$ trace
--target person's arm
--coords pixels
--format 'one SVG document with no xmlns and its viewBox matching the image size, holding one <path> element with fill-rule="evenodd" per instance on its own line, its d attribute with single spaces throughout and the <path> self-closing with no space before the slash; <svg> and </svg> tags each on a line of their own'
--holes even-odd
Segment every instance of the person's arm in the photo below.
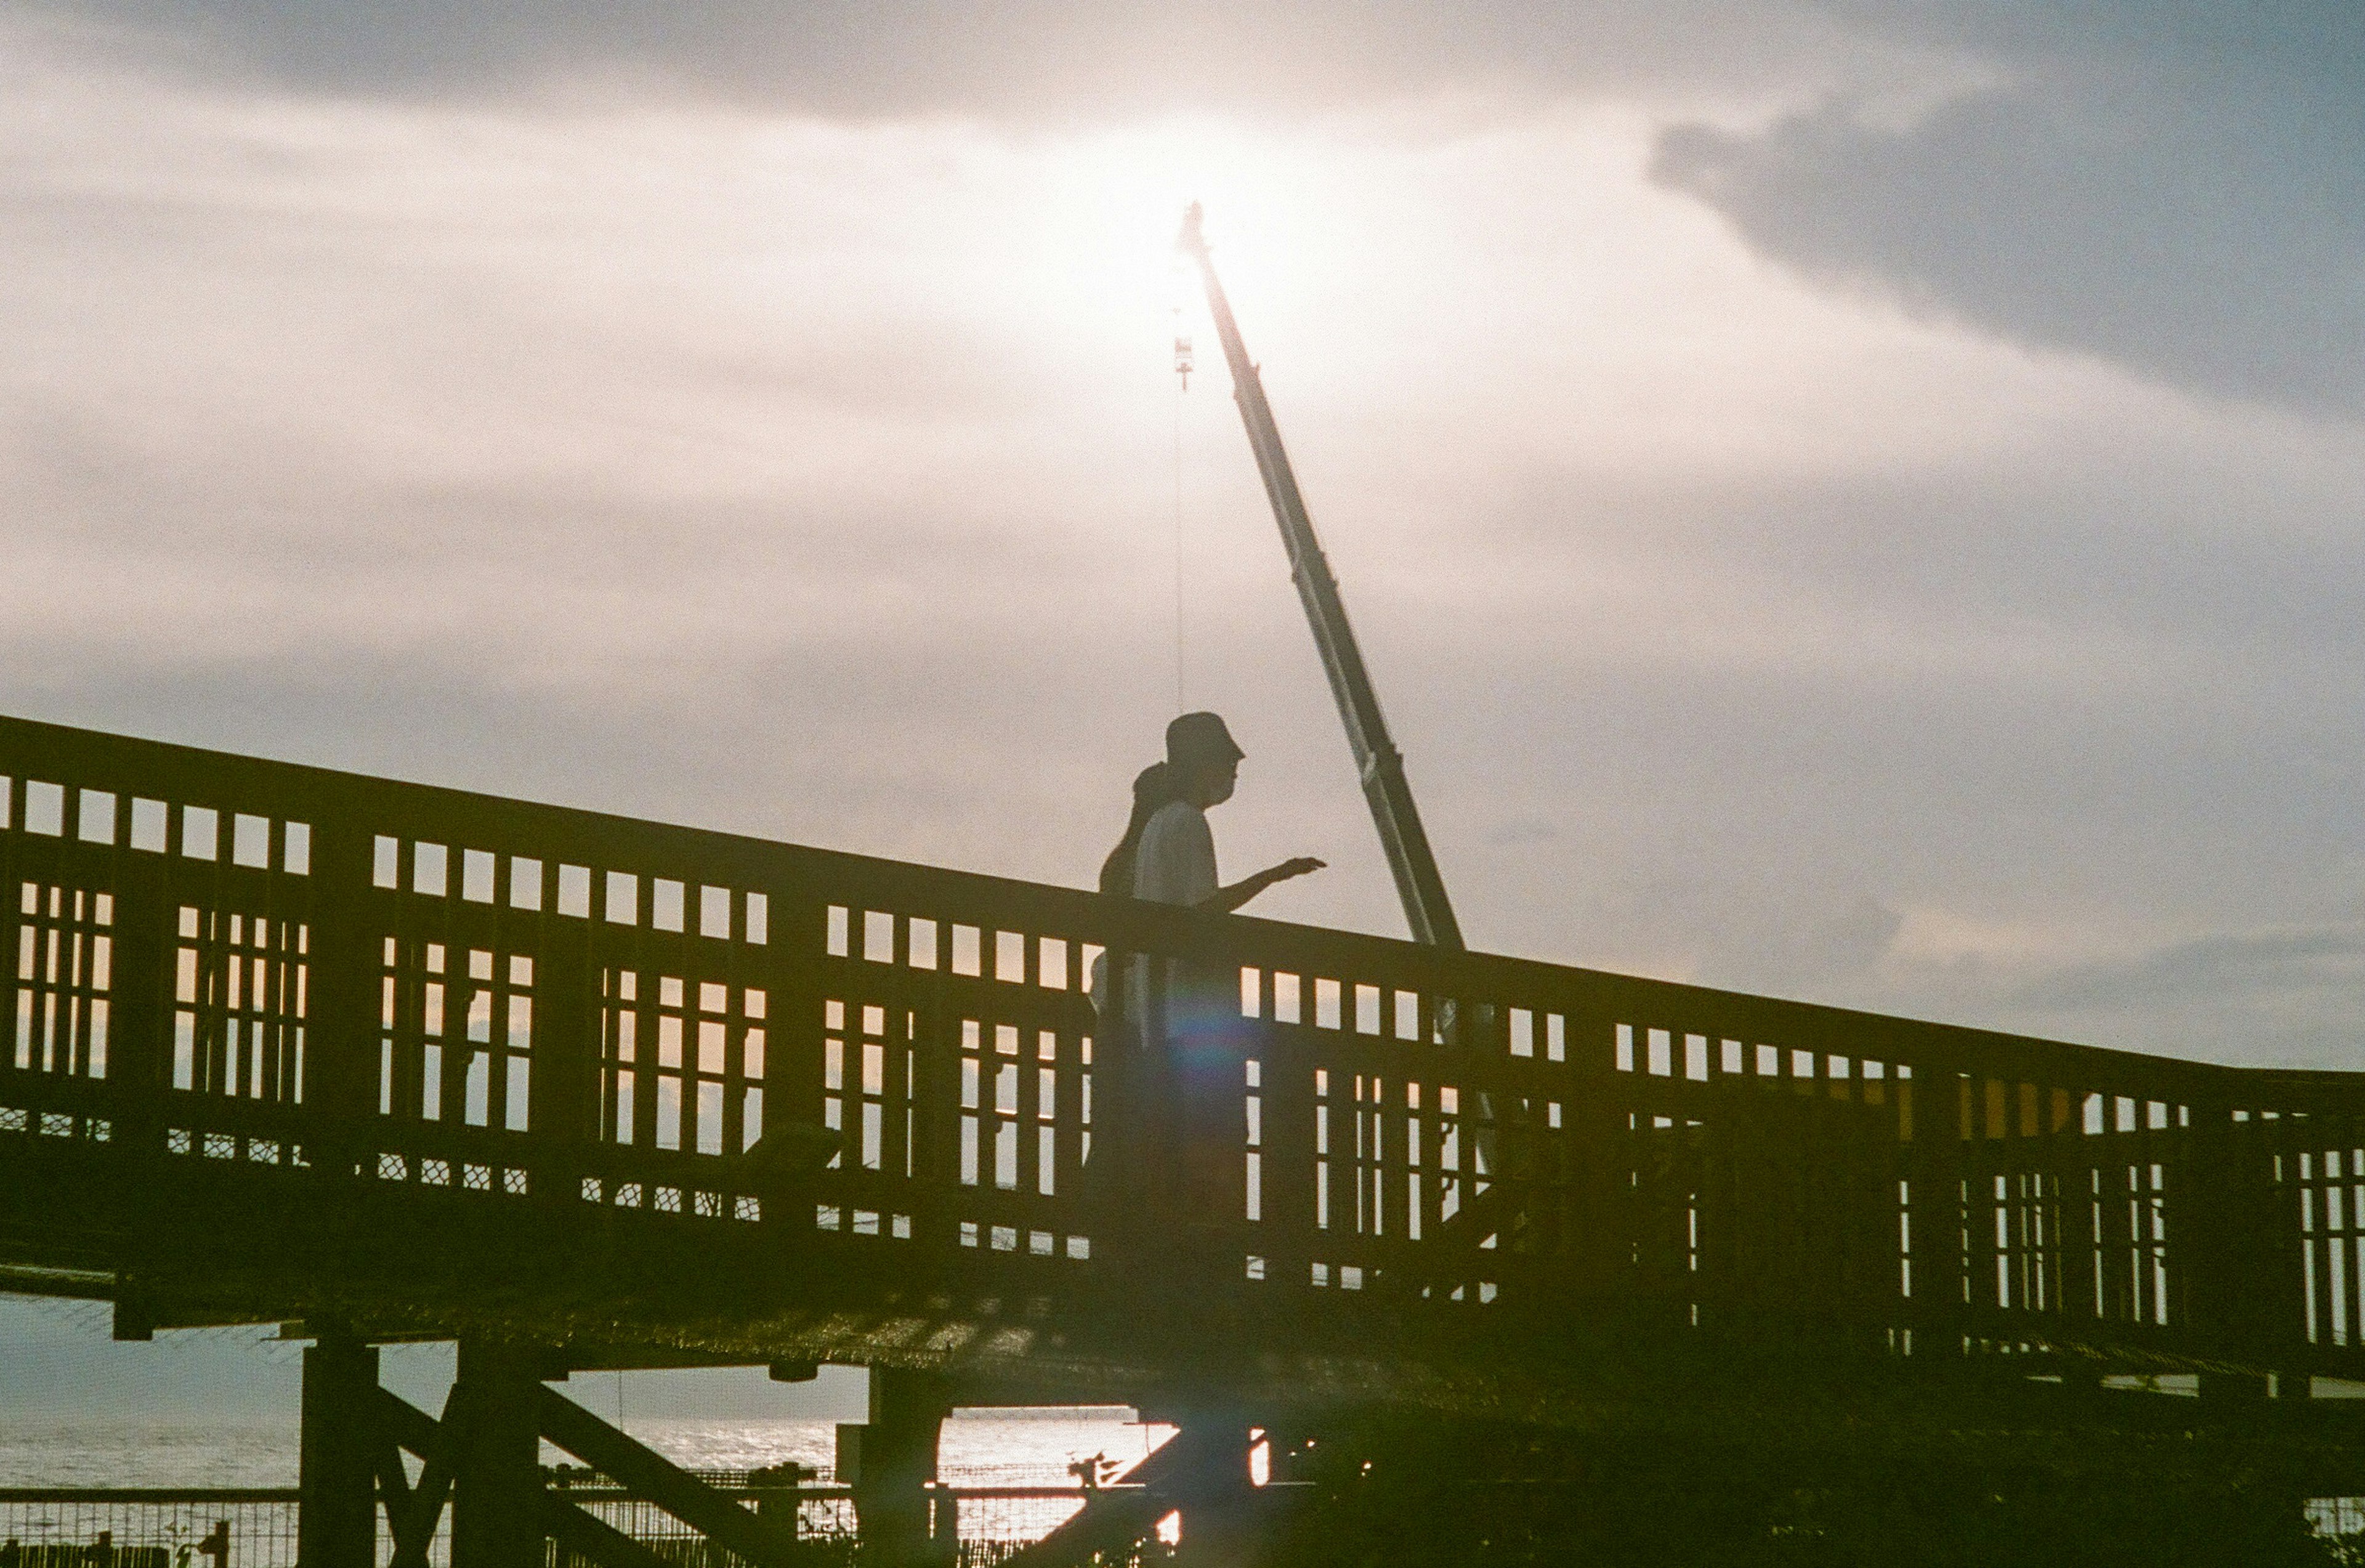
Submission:
<svg viewBox="0 0 2365 1568">
<path fill-rule="evenodd" d="M 1311 857 L 1299 857 L 1267 868 L 1227 887 L 1219 887 L 1215 892 L 1193 906 L 1198 910 L 1213 913 L 1233 913 L 1261 892 L 1282 881 L 1325 868 L 1326 862 Z"/>
</svg>

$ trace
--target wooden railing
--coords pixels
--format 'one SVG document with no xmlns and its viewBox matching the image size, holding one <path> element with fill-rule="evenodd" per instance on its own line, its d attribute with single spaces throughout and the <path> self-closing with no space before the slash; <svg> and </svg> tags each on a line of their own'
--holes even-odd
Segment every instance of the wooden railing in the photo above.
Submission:
<svg viewBox="0 0 2365 1568">
<path fill-rule="evenodd" d="M 1208 917 L 1074 891 L 5 719 L 0 722 L 0 1261 L 101 1267 L 166 1297 L 195 1271 L 191 1215 L 220 1226 L 417 1223 L 481 1238 L 475 1256 L 498 1269 L 497 1238 L 596 1233 L 610 1258 L 646 1246 L 745 1281 L 747 1315 L 795 1303 L 1039 1301 L 1107 1317 L 1112 1298 L 1174 1298 L 1254 1348 L 1519 1361 L 1629 1340 L 1931 1356 L 2043 1346 L 2158 1365 L 2365 1372 L 2365 1076 L 2246 1070 L 2121 1053 L 1239 917 Z M 1160 1054 L 1170 965 L 1143 962 L 1149 1057 L 1103 1025 L 1084 986 L 1104 952 L 1172 958 L 1226 994 L 1219 1116 L 1192 1134 L 1218 1147 L 1221 1202 L 1178 1216 L 1160 1144 L 1118 1124 L 1109 1088 Z M 826 1169 L 797 1169 L 798 1128 L 831 1128 L 840 1141 Z M 1128 1118 L 1164 1115 L 1154 1093 L 1136 1092 Z M 1167 1247 L 1162 1227 L 1185 1220 L 1198 1240 Z"/>
</svg>

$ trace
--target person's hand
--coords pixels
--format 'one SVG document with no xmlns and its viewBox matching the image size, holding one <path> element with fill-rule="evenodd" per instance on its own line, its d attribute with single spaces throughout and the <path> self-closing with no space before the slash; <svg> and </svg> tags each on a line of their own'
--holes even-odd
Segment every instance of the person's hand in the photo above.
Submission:
<svg viewBox="0 0 2365 1568">
<path fill-rule="evenodd" d="M 1318 858 L 1301 857 L 1263 869 L 1227 888 L 1218 889 L 1216 893 L 1194 907 L 1217 913 L 1234 913 L 1252 898 L 1279 882 L 1325 868 L 1326 863 Z"/>
</svg>

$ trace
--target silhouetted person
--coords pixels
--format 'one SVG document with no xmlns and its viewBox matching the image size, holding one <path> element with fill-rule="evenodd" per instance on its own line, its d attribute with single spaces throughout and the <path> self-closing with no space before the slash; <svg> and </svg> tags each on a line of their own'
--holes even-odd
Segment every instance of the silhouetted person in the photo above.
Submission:
<svg viewBox="0 0 2365 1568">
<path fill-rule="evenodd" d="M 1244 1055 L 1236 973 L 1222 966 L 1171 958 L 1161 965 L 1163 986 L 1152 988 L 1149 960 L 1138 957 L 1126 966 L 1121 1023 L 1113 1017 L 1105 976 L 1097 986 L 1117 1092 L 1112 1109 L 1126 1131 L 1118 1140 L 1128 1172 L 1110 1174 L 1141 1193 L 1164 1193 L 1185 1222 L 1216 1226 L 1239 1217 L 1237 1178 Z M 1179 716 L 1167 727 L 1167 761 L 1138 776 L 1127 833 L 1103 866 L 1103 891 L 1127 886 L 1135 898 L 1216 913 L 1231 913 L 1273 884 L 1323 868 L 1319 858 L 1297 857 L 1222 886 L 1206 811 L 1232 798 L 1243 753 L 1218 715 L 1202 711 Z"/>
<path fill-rule="evenodd" d="M 1178 799 L 1171 768 L 1161 761 L 1143 769 L 1133 782 L 1133 806 L 1123 837 L 1105 858 L 1099 876 L 1098 890 L 1104 894 L 1133 897 L 1137 853 L 1142 835 L 1152 817 L 1163 807 Z"/>
<path fill-rule="evenodd" d="M 1309 857 L 1296 857 L 1260 871 L 1228 887 L 1219 886 L 1213 837 L 1204 812 L 1233 797 L 1243 754 L 1218 714 L 1201 711 L 1182 714 L 1167 726 L 1167 776 L 1160 785 L 1173 795 L 1147 820 L 1137 845 L 1132 891 L 1137 898 L 1219 913 L 1235 912 L 1256 895 L 1279 882 L 1324 868 L 1324 861 Z M 1141 797 L 1137 779 L 1137 811 Z"/>
<path fill-rule="evenodd" d="M 1136 1211 L 1160 1143 L 1157 1129 L 1144 1124 L 1161 1097 L 1138 1021 L 1143 989 L 1134 965 L 1120 953 L 1103 952 L 1093 963 L 1087 989 L 1097 1017 L 1097 1047 L 1092 1081 L 1092 1116 L 1094 1126 L 1082 1172 L 1088 1220 L 1102 1257 L 1114 1258 L 1127 1249 L 1129 1235 L 1140 1216 Z M 1137 854 L 1145 828 L 1159 811 L 1177 799 L 1169 766 L 1161 761 L 1143 769 L 1134 780 L 1132 807 L 1124 834 L 1103 862 L 1097 890 L 1105 896 L 1133 897 Z"/>
</svg>

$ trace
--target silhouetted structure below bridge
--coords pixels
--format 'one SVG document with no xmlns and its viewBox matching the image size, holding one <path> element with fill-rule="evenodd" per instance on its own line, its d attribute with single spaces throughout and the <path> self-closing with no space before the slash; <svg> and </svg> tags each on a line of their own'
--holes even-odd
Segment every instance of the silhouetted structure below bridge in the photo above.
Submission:
<svg viewBox="0 0 2365 1568">
<path fill-rule="evenodd" d="M 1029 1560 L 1135 1557 L 1170 1512 L 1199 1561 L 1518 1560 L 1580 1551 L 1596 1560 L 2096 1559 L 2150 1541 L 2303 1559 L 2299 1498 L 2362 1491 L 2357 1420 L 2313 1380 L 2365 1377 L 2365 1075 L 2263 1071 L 2136 1056 L 1090 894 L 8 720 L 1 721 L 0 1287 L 111 1298 L 118 1338 L 172 1326 L 283 1320 L 306 1335 L 301 1559 L 319 1568 L 372 1562 L 383 1507 L 400 1562 L 420 1562 L 448 1497 L 458 1568 L 524 1568 L 554 1551 L 623 1568 L 659 1559 L 542 1484 L 536 1444 L 548 1439 L 701 1533 L 719 1560 L 787 1563 L 807 1549 L 543 1385 L 579 1368 L 761 1363 L 791 1379 L 826 1360 L 874 1369 L 856 1495 L 871 1562 L 932 1561 L 949 1550 L 933 1473 L 936 1421 L 954 1405 L 1128 1402 L 1184 1432 Z M 1093 1084 L 1117 1066 L 1082 982 L 1104 950 L 1238 977 L 1242 1054 L 1226 1212 L 1182 1214 Z M 461 1375 L 440 1417 L 378 1388 L 375 1342 L 456 1338 Z M 2166 1377 L 2197 1400 L 2113 1392 Z"/>
</svg>

